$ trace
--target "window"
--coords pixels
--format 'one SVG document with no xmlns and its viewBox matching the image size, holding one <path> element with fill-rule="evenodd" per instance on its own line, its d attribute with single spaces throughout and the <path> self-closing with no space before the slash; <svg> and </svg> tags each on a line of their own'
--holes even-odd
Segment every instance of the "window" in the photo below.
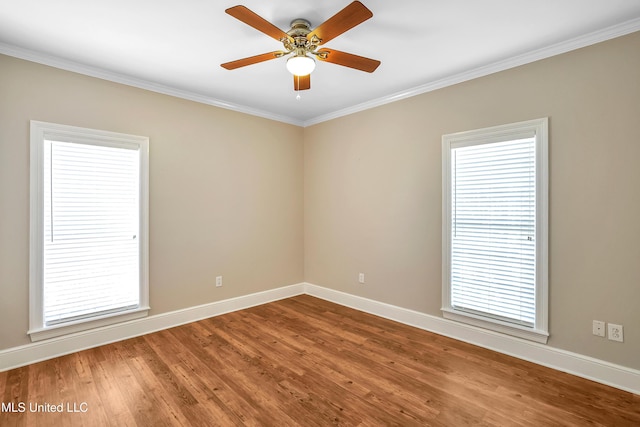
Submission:
<svg viewBox="0 0 640 427">
<path fill-rule="evenodd" d="M 146 316 L 148 309 L 148 138 L 47 123 L 31 121 L 31 158 L 30 335 L 34 341 Z"/>
<path fill-rule="evenodd" d="M 443 136 L 443 317 L 546 344 L 548 336 L 548 275 L 547 270 L 548 236 L 548 118 L 535 120 Z"/>
</svg>

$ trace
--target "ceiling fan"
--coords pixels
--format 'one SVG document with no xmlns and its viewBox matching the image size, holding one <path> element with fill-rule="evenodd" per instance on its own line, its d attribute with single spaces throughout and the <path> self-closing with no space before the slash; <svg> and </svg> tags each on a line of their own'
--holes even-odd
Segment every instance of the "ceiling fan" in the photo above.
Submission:
<svg viewBox="0 0 640 427">
<path fill-rule="evenodd" d="M 291 29 L 285 32 L 280 29 L 244 6 L 240 5 L 229 8 L 225 12 L 248 25 L 277 40 L 283 44 L 285 50 L 275 51 L 245 58 L 221 64 L 224 69 L 231 70 L 269 60 L 291 55 L 287 61 L 287 68 L 294 76 L 294 91 L 310 89 L 310 75 L 315 67 L 314 55 L 319 60 L 371 73 L 380 65 L 380 61 L 332 49 L 319 47 L 352 28 L 372 17 L 373 13 L 359 1 L 354 1 L 336 14 L 311 31 L 311 23 L 304 19 L 296 19 L 291 22 Z"/>
</svg>

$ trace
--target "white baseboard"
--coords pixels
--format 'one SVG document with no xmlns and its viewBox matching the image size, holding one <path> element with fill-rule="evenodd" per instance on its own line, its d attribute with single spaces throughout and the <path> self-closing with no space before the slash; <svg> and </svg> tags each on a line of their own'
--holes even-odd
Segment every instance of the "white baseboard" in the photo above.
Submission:
<svg viewBox="0 0 640 427">
<path fill-rule="evenodd" d="M 438 317 L 330 289 L 312 284 L 305 283 L 305 293 L 319 298 L 405 324 L 489 349 L 597 382 L 640 395 L 640 371 L 564 350 L 479 328 Z"/>
<path fill-rule="evenodd" d="M 173 327 L 196 321 L 290 297 L 304 293 L 304 283 L 288 286 L 188 308 L 171 312 L 160 314 L 72 334 L 32 343 L 0 351 L 0 372 L 83 350 Z"/>
<path fill-rule="evenodd" d="M 65 336 L 37 342 L 0 351 L 0 372 L 86 349 L 134 337 L 239 310 L 302 294 L 306 294 L 415 327 L 486 348 L 640 395 L 640 371 L 564 350 L 485 330 L 476 327 L 334 290 L 308 283 L 293 285 L 143 318 Z"/>
</svg>

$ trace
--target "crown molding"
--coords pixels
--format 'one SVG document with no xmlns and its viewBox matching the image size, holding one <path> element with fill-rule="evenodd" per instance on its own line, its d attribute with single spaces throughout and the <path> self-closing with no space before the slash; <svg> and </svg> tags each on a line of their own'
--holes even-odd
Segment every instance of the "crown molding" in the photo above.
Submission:
<svg viewBox="0 0 640 427">
<path fill-rule="evenodd" d="M 302 126 L 303 122 L 290 117 L 276 114 L 266 111 L 228 102 L 194 92 L 188 91 L 119 73 L 60 58 L 39 52 L 14 46 L 0 42 L 0 54 L 2 54 L 72 72 L 150 91 L 200 103 L 238 112 L 298 126 Z"/>
<path fill-rule="evenodd" d="M 425 93 L 513 68 L 602 42 L 629 34 L 640 30 L 640 17 L 564 41 L 485 65 L 423 84 L 414 88 L 392 94 L 304 121 L 303 127 L 306 127 L 380 106 Z"/>
<path fill-rule="evenodd" d="M 640 30 L 640 17 L 541 48 L 432 81 L 419 86 L 302 121 L 294 118 L 225 101 L 197 93 L 176 88 L 91 66 L 3 43 L 0 43 L 0 53 L 10 56 L 73 72 L 196 102 L 302 127 L 306 127 L 380 106 L 411 97 L 516 67 L 629 34 Z"/>
</svg>

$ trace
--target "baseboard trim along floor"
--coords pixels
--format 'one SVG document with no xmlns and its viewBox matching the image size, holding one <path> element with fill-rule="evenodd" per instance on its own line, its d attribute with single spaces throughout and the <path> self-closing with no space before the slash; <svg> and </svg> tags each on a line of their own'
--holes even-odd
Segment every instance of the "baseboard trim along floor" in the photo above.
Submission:
<svg viewBox="0 0 640 427">
<path fill-rule="evenodd" d="M 302 283 L 247 295 L 155 315 L 72 334 L 36 342 L 0 351 L 0 371 L 7 370 L 18 367 L 87 349 L 181 325 L 239 310 L 302 294 L 306 285 Z"/>
<path fill-rule="evenodd" d="M 160 330 L 302 294 L 306 294 L 415 327 L 486 348 L 640 395 L 640 371 L 553 347 L 485 330 L 446 319 L 372 300 L 309 283 L 300 283 L 279 288 L 157 315 L 83 332 L 29 344 L 0 351 L 0 371 L 7 370 L 86 349 L 142 335 Z"/>
<path fill-rule="evenodd" d="M 479 328 L 442 318 L 349 294 L 312 284 L 305 283 L 305 293 L 320 298 L 405 324 L 489 349 L 561 371 L 637 394 L 640 394 L 640 371 L 568 351 Z"/>
</svg>

